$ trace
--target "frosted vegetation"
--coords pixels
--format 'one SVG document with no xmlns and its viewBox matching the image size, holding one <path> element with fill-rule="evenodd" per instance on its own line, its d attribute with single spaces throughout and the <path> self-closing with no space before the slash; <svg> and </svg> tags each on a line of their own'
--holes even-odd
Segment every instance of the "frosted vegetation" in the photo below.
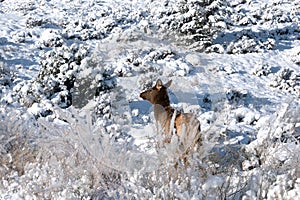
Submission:
<svg viewBox="0 0 300 200">
<path fill-rule="evenodd" d="M 0 188 L 0 199 L 244 199 L 297 199 L 300 195 L 300 101 L 300 2 L 277 0 L 244 0 L 224 1 L 218 0 L 112 1 L 83 0 L 79 1 L 5 0 L 0 2 Z M 139 93 L 153 85 L 158 78 L 174 81 L 169 91 L 172 106 L 177 109 L 194 114 L 201 123 L 202 145 L 197 145 L 194 151 L 183 159 L 179 138 L 174 135 L 170 143 L 161 148 L 156 145 L 160 135 L 156 133 L 152 106 L 139 98 Z"/>
</svg>

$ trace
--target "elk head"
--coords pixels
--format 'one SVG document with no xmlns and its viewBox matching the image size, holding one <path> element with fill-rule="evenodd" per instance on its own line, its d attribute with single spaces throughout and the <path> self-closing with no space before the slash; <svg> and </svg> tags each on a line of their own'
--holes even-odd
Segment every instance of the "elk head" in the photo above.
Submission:
<svg viewBox="0 0 300 200">
<path fill-rule="evenodd" d="M 147 100 L 152 104 L 154 105 L 158 104 L 164 107 L 166 107 L 170 106 L 170 102 L 169 97 L 167 92 L 167 88 L 171 85 L 172 81 L 172 80 L 169 81 L 164 85 L 160 79 L 158 79 L 155 85 L 151 88 L 141 93 L 140 96 L 142 99 Z"/>
</svg>

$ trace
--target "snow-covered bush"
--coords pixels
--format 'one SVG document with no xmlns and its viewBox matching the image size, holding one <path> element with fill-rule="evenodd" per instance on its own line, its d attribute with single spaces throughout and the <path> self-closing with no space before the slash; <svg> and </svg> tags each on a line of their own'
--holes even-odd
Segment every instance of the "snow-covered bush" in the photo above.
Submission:
<svg viewBox="0 0 300 200">
<path fill-rule="evenodd" d="M 36 143 L 34 141 L 38 134 L 37 129 L 31 129 L 28 127 L 34 127 L 36 124 L 32 120 L 34 119 L 29 115 L 25 113 L 23 109 L 16 110 L 13 108 L 6 107 L 5 109 L 1 108 L 0 113 L 1 120 L 0 127 L 1 134 L 0 151 L 1 162 L 0 173 L 0 177 L 9 176 L 20 176 L 24 174 L 24 167 L 27 162 L 34 162 L 37 155 L 36 147 Z M 4 184 L 6 182 L 1 182 L 0 185 Z M 16 173 L 16 175 L 13 174 Z"/>
<path fill-rule="evenodd" d="M 1 61 L 1 56 L 0 59 L 0 84 L 1 86 L 5 86 L 10 85 L 14 78 L 13 75 L 12 71 L 11 71 L 7 65 L 2 62 Z"/>
<path fill-rule="evenodd" d="M 92 23 L 94 22 L 86 21 L 79 20 L 77 21 L 68 23 L 62 33 L 64 37 L 68 39 L 72 39 L 76 38 L 82 40 L 97 39 L 103 39 L 106 33 L 103 29 L 99 28 L 97 32 L 97 27 Z"/>
<path fill-rule="evenodd" d="M 248 91 L 244 90 L 240 91 L 232 89 L 228 89 L 226 92 L 226 97 L 228 101 L 230 104 L 234 104 L 240 102 L 242 99 L 247 97 L 248 95 Z"/>
<path fill-rule="evenodd" d="M 107 66 L 103 66 L 96 57 L 90 56 L 89 50 L 81 45 L 74 44 L 70 47 L 65 46 L 56 48 L 46 53 L 44 60 L 41 61 L 41 67 L 37 76 L 37 77 L 31 80 L 21 82 L 14 87 L 12 96 L 22 104 L 28 107 L 32 107 L 32 114 L 45 116 L 52 113 L 53 107 L 57 105 L 62 108 L 66 108 L 72 105 L 78 108 L 85 106 L 86 104 L 96 96 L 104 96 L 100 98 L 105 102 L 110 98 L 103 98 L 106 94 L 102 93 L 115 87 L 116 83 L 113 73 L 113 69 L 109 69 Z M 106 106 L 104 106 L 98 101 L 102 111 L 98 110 L 101 114 Z M 106 109 L 105 114 L 110 110 Z M 108 102 L 104 104 L 107 105 Z"/>
<path fill-rule="evenodd" d="M 227 47 L 226 51 L 228 52 L 226 53 L 233 53 L 231 54 L 242 53 L 261 52 L 262 52 L 265 50 L 272 50 L 275 45 L 275 40 L 269 38 L 265 40 L 255 36 L 250 36 L 243 33 L 242 32 L 240 38 L 238 33 L 238 35 L 236 35 L 236 41 L 231 42 Z"/>
<path fill-rule="evenodd" d="M 117 59 L 114 64 L 115 68 L 114 72 L 117 76 L 122 77 L 129 77 L 138 74 L 156 73 L 157 75 L 163 73 L 162 65 L 170 61 L 174 56 L 175 58 L 175 54 L 171 49 L 161 48 L 145 48 L 138 52 L 137 51 L 127 50 L 121 53 L 126 55 L 124 55 L 124 57 Z"/>
<path fill-rule="evenodd" d="M 59 31 L 55 29 L 46 29 L 41 33 L 40 40 L 37 44 L 40 48 L 47 47 L 62 47 L 65 42 L 64 41 L 61 35 L 60 31 Z"/>
<path fill-rule="evenodd" d="M 191 49 L 202 51 L 207 47 L 211 45 L 214 36 L 221 30 L 225 29 L 226 27 L 227 10 L 226 9 L 227 1 L 211 0 L 198 1 L 190 0 L 183 0 L 174 2 L 168 1 L 159 3 L 155 1 L 148 4 L 151 15 L 149 20 L 152 27 L 156 28 L 159 32 L 164 34 L 172 40 L 176 41 L 180 44 L 186 46 Z M 155 24 L 159 21 L 159 25 Z M 161 9 L 157 9 L 158 6 Z"/>
<path fill-rule="evenodd" d="M 30 17 L 28 17 L 26 21 L 26 27 L 28 28 L 32 28 L 41 26 L 49 22 L 47 21 L 49 20 L 42 18 L 36 18 L 32 16 Z"/>
<path fill-rule="evenodd" d="M 283 68 L 275 74 L 273 79 L 270 83 L 269 82 L 270 86 L 275 87 L 284 91 L 294 94 L 298 96 L 300 95 L 300 74 L 288 68 Z"/>
<path fill-rule="evenodd" d="M 17 100 L 29 107 L 34 103 L 38 103 L 46 99 L 51 100 L 51 103 L 58 105 L 61 107 L 69 107 L 72 103 L 71 89 L 74 87 L 74 82 L 82 59 L 88 55 L 88 51 L 83 46 L 73 45 L 69 48 L 65 46 L 57 48 L 52 51 L 50 51 L 45 54 L 45 59 L 41 63 L 41 67 L 39 72 L 36 78 L 32 80 L 22 82 L 15 86 L 13 95 L 15 96 Z"/>
<path fill-rule="evenodd" d="M 264 76 L 269 76 L 267 75 L 271 74 L 272 70 L 271 69 L 272 67 L 265 63 L 260 64 L 256 65 L 255 65 L 253 70 L 252 73 L 257 76 L 259 77 Z"/>
<path fill-rule="evenodd" d="M 156 168 L 155 157 L 149 155 L 149 157 L 135 150 L 133 146 L 126 145 L 127 141 L 124 145 L 109 139 L 110 133 L 103 127 L 93 124 L 93 112 L 86 110 L 79 112 L 75 110 L 65 110 L 55 109 L 56 116 L 59 116 L 54 123 L 48 121 L 44 117 L 37 120 L 26 113 L 7 109 L 8 113 L 4 116 L 1 111 L 1 117 L 0 130 L 5 134 L 1 136 L 0 148 L 1 152 L 0 171 L 1 176 L 0 187 L 1 195 L 4 194 L 12 198 L 18 193 L 20 198 L 52 198 L 56 199 L 61 198 L 67 199 L 74 198 L 95 198 L 101 195 L 116 198 L 123 193 L 121 188 L 128 189 L 126 184 L 127 178 L 136 171 L 144 171 L 151 172 Z"/>
<path fill-rule="evenodd" d="M 257 139 L 251 142 L 245 149 L 248 155 L 246 160 L 243 163 L 244 166 L 251 166 L 252 170 L 249 171 L 248 177 L 251 177 L 248 183 L 258 185 L 259 187 L 255 189 L 250 187 L 246 193 L 246 196 L 271 199 L 275 197 L 278 198 L 290 198 L 292 199 L 299 194 L 299 179 L 297 175 L 299 171 L 296 166 L 298 165 L 300 160 L 299 153 L 299 117 L 298 113 L 300 108 L 298 103 L 293 102 L 287 102 L 283 104 L 273 116 L 263 117 L 257 122 L 258 132 Z"/>
<path fill-rule="evenodd" d="M 103 39 L 108 37 L 113 34 L 115 34 L 119 36 L 134 24 L 138 23 L 143 17 L 143 10 L 137 10 L 133 12 L 129 6 L 113 7 L 115 6 L 109 5 L 103 6 L 100 4 L 95 3 L 95 7 L 93 9 L 98 10 L 94 13 L 90 14 L 88 10 L 87 13 L 80 18 L 73 21 L 68 21 L 63 24 L 64 28 L 61 34 L 67 39 L 73 39 L 75 38 L 83 41 L 95 39 Z"/>
<path fill-rule="evenodd" d="M 72 91 L 72 103 L 74 107 L 80 108 L 86 105 L 88 101 L 93 99 L 96 96 L 106 95 L 104 94 L 116 86 L 116 81 L 114 73 L 114 68 L 109 65 L 105 65 L 102 57 L 95 52 L 91 56 L 84 59 L 81 63 L 80 67 L 77 72 L 76 77 L 74 81 L 74 87 Z"/>
</svg>

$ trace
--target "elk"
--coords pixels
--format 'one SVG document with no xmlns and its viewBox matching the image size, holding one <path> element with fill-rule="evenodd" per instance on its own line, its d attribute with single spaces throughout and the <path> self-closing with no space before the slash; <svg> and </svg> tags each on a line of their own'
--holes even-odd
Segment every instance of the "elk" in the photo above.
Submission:
<svg viewBox="0 0 300 200">
<path fill-rule="evenodd" d="M 174 131 L 177 135 L 182 143 L 185 149 L 189 148 L 193 148 L 196 142 L 200 141 L 200 123 L 193 114 L 189 113 L 183 113 L 174 109 L 174 108 L 170 106 L 170 101 L 167 89 L 171 86 L 172 80 L 169 81 L 164 85 L 160 79 L 158 79 L 155 85 L 151 88 L 141 93 L 140 96 L 143 100 L 147 100 L 153 105 L 154 109 L 154 118 L 155 116 L 157 131 L 159 126 L 162 130 L 161 131 L 164 137 L 163 143 L 170 143 L 173 132 Z"/>
</svg>

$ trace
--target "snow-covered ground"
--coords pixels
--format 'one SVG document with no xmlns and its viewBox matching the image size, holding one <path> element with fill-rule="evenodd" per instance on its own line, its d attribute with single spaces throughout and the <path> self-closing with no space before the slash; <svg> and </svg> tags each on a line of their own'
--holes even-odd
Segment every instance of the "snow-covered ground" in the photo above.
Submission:
<svg viewBox="0 0 300 200">
<path fill-rule="evenodd" d="M 99 0 L 1 0 L 0 5 L 0 134 L 0 199 L 245 199 L 299 199 L 300 191 L 300 1 L 268 0 L 236 0 L 232 1 L 210 0 L 148 0 L 144 1 L 132 0 L 119 1 Z M 164 82 L 173 80 L 169 92 L 172 106 L 179 110 L 194 113 L 201 123 L 202 145 L 187 158 L 189 165 L 184 165 L 180 159 L 178 142 L 175 137 L 162 148 L 157 148 L 157 136 L 152 106 L 138 97 L 140 92 L 153 85 L 159 77 Z"/>
</svg>

